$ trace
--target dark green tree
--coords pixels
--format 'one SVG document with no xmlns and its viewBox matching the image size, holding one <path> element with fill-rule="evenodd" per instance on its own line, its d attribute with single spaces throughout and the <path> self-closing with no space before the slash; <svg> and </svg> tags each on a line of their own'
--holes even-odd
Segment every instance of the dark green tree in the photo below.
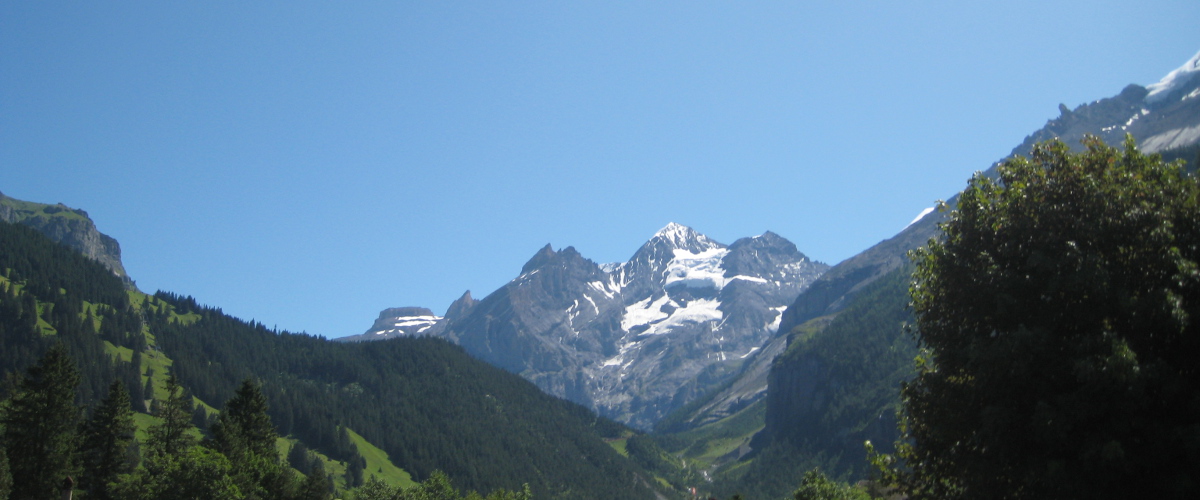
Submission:
<svg viewBox="0 0 1200 500">
<path fill-rule="evenodd" d="M 6 452 L 1 446 L 0 448 L 0 500 L 8 500 L 12 487 L 12 478 Z"/>
<path fill-rule="evenodd" d="M 63 479 L 76 473 L 76 453 L 81 408 L 75 404 L 76 388 L 80 381 L 77 369 L 62 343 L 58 343 L 51 347 L 35 366 L 29 368 L 3 412 L 4 439 L 12 480 L 12 498 L 57 498 Z"/>
<path fill-rule="evenodd" d="M 297 441 L 289 450 L 287 457 L 288 463 L 291 467 L 299 471 L 308 471 L 311 467 L 311 460 L 309 449 L 303 442 Z"/>
<path fill-rule="evenodd" d="M 135 427 L 129 395 L 120 381 L 114 381 L 110 387 L 108 395 L 100 404 L 85 428 L 81 452 L 83 465 L 83 473 L 80 478 L 81 488 L 88 490 L 88 498 L 104 499 L 114 498 L 108 488 L 108 484 L 117 481 L 119 475 L 132 472 L 137 463 L 136 453 L 133 449 Z"/>
<path fill-rule="evenodd" d="M 181 456 L 197 442 L 196 436 L 192 434 L 191 420 L 193 408 L 192 398 L 185 398 L 183 390 L 174 374 L 170 374 L 165 385 L 166 399 L 158 403 L 156 414 L 161 420 L 159 424 L 150 428 L 148 432 L 147 446 L 149 458 L 162 457 L 174 457 Z"/>
<path fill-rule="evenodd" d="M 917 268 L 911 290 L 922 353 L 916 379 L 903 388 L 902 430 L 907 440 L 897 449 L 907 468 L 892 472 L 913 498 L 1200 498 L 1200 288 L 1200 186 L 1176 165 L 1165 165 L 1157 155 L 1142 155 L 1129 137 L 1122 152 L 1090 136 L 1081 154 L 1056 141 L 1037 145 L 1029 159 L 1018 158 L 1001 165 L 996 181 L 977 173 L 942 227 L 944 237 L 913 253 Z"/>
<path fill-rule="evenodd" d="M 332 484 L 324 468 L 323 461 L 319 460 L 313 460 L 297 495 L 297 500 L 329 500 L 333 498 L 332 491 Z"/>
<path fill-rule="evenodd" d="M 265 398 L 259 388 L 250 380 L 246 378 L 237 390 L 234 397 L 227 401 L 211 430 L 218 450 L 230 457 L 235 457 L 245 453 L 252 453 L 264 456 L 274 456 L 276 452 L 275 445 L 276 433 L 268 413 L 268 406 Z"/>
<path fill-rule="evenodd" d="M 275 445 L 277 435 L 267 411 L 268 407 L 266 400 L 258 386 L 246 378 L 226 405 L 211 428 L 214 448 L 230 459 L 236 473 L 235 478 L 242 492 L 250 498 L 283 498 L 292 486 L 293 477 L 280 459 Z"/>
</svg>

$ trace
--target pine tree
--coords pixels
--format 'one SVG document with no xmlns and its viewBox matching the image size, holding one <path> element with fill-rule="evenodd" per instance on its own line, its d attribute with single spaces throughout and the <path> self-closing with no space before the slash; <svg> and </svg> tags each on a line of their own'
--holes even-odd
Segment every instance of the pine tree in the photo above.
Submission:
<svg viewBox="0 0 1200 500">
<path fill-rule="evenodd" d="M 243 492 L 252 497 L 273 498 L 282 497 L 293 481 L 291 473 L 280 460 L 275 445 L 277 435 L 269 417 L 266 399 L 260 390 L 251 380 L 246 379 L 226 405 L 211 428 L 215 448 L 229 458 L 237 474 L 235 480 Z"/>
<path fill-rule="evenodd" d="M 149 429 L 149 434 L 147 443 L 149 457 L 170 456 L 181 456 L 196 442 L 196 438 L 188 432 L 191 428 L 192 402 L 190 398 L 185 399 L 181 388 L 175 375 L 171 373 L 166 382 L 165 389 L 168 397 L 158 405 L 156 416 L 162 419 L 161 423 Z"/>
<path fill-rule="evenodd" d="M 3 414 L 4 438 L 12 480 L 12 496 L 19 499 L 30 498 L 52 498 L 57 496 L 64 478 L 74 474 L 80 409 L 75 403 L 75 392 L 80 380 L 77 370 L 64 345 L 59 343 L 51 347 L 36 365 L 28 369 Z"/>
<path fill-rule="evenodd" d="M 299 471 L 306 471 L 310 469 L 312 460 L 310 456 L 308 447 L 302 442 L 298 441 L 290 449 L 287 457 L 289 465 L 293 468 Z"/>
<path fill-rule="evenodd" d="M 325 471 L 323 463 L 320 459 L 312 460 L 311 467 L 304 479 L 297 497 L 300 500 L 330 500 L 332 497 L 332 484 L 328 476 Z"/>
<path fill-rule="evenodd" d="M 267 402 L 261 391 L 251 380 L 247 379 L 242 384 L 231 399 L 226 404 L 212 428 L 213 437 L 219 451 L 232 458 L 245 453 L 252 453 L 264 456 L 272 456 L 276 454 L 275 447 L 276 432 L 267 413 Z"/>
<path fill-rule="evenodd" d="M 103 400 L 86 426 L 82 450 L 83 460 L 83 473 L 81 477 L 81 486 L 89 492 L 88 498 L 107 500 L 113 498 L 107 484 L 117 481 L 118 475 L 130 473 L 136 465 L 137 457 L 131 454 L 135 429 L 129 396 L 120 380 L 111 383 L 107 397 Z"/>
</svg>

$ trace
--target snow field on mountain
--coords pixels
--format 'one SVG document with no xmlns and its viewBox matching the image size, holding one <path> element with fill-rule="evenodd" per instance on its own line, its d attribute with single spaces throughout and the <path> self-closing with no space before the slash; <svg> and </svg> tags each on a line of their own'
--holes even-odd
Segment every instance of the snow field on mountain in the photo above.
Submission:
<svg viewBox="0 0 1200 500">
<path fill-rule="evenodd" d="M 719 290 L 724 287 L 726 280 L 721 264 L 723 258 L 729 253 L 728 249 L 720 248 L 712 248 L 699 253 L 694 253 L 685 249 L 673 249 L 674 257 L 664 273 L 664 287 L 669 287 L 673 285 L 680 285 L 692 288 L 714 288 Z"/>
</svg>

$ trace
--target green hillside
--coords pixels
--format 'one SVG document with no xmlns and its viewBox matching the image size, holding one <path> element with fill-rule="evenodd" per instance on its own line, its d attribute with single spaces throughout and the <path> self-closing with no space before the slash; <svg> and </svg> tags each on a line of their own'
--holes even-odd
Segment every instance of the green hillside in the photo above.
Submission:
<svg viewBox="0 0 1200 500">
<path fill-rule="evenodd" d="M 405 339 L 369 344 L 341 344 L 302 334 L 271 331 L 260 324 L 241 321 L 187 297 L 161 292 L 152 297 L 126 288 L 124 281 L 100 264 L 21 225 L 0 222 L 0 371 L 11 376 L 35 364 L 54 344 L 63 344 L 81 374 L 76 402 L 94 409 L 116 379 L 128 390 L 140 441 L 159 420 L 148 413 L 164 404 L 166 376 L 177 375 L 194 411 L 195 436 L 206 435 L 222 403 L 229 400 L 242 380 L 254 380 L 264 394 L 273 426 L 289 446 L 302 441 L 335 477 L 338 489 L 359 485 L 373 477 L 392 485 L 409 487 L 442 471 L 463 491 L 521 490 L 526 483 L 537 498 L 650 498 L 663 483 L 605 443 L 604 437 L 618 437 L 629 431 L 577 405 L 546 395 L 525 380 L 470 358 L 461 349 L 441 340 Z"/>
</svg>

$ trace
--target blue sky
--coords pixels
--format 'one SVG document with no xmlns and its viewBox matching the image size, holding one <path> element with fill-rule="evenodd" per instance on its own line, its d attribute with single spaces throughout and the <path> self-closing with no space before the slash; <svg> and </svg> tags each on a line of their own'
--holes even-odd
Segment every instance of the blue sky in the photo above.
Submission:
<svg viewBox="0 0 1200 500">
<path fill-rule="evenodd" d="M 898 232 L 922 209 L 962 188 L 973 171 L 985 169 L 1058 113 L 1057 109 L 1115 95 L 1128 83 L 1151 84 L 1200 51 L 1200 1 L 1161 2 L 220 2 L 5 2 L 0 5 L 0 191 L 15 198 L 82 208 L 122 245 L 125 265 L 142 289 L 182 292 L 245 319 L 331 337 L 361 333 L 386 306 L 426 306 L 439 313 L 467 288 L 480 298 L 506 283 L 542 245 L 572 246 L 597 262 L 624 261 L 659 228 L 675 220 L 725 243 L 771 230 L 791 240 L 811 258 L 834 264 Z"/>
</svg>

